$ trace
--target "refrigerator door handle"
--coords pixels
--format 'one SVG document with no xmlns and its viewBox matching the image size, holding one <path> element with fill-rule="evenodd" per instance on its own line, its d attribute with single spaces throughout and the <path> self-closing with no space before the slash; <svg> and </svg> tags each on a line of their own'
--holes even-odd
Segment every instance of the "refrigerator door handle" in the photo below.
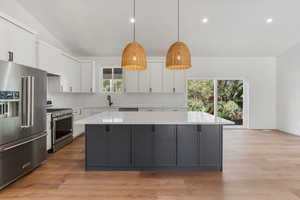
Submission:
<svg viewBox="0 0 300 200">
<path fill-rule="evenodd" d="M 30 116 L 31 116 L 30 119 L 30 126 L 33 127 L 34 125 L 34 102 L 35 92 L 34 94 L 35 86 L 35 80 L 33 76 L 32 76 L 29 78 L 30 82 L 30 91 L 31 97 L 30 101 L 31 99 L 30 104 L 30 113 L 31 111 Z"/>
<path fill-rule="evenodd" d="M 30 76 L 24 76 L 26 77 L 22 77 L 22 96 L 21 107 L 22 113 L 21 118 L 22 123 L 21 128 L 29 128 L 33 126 L 34 124 L 34 77 Z"/>
</svg>

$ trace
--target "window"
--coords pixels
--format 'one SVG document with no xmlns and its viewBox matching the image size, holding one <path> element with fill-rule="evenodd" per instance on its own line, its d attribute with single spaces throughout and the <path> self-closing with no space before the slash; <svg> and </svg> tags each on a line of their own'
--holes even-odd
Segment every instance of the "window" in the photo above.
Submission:
<svg viewBox="0 0 300 200">
<path fill-rule="evenodd" d="M 188 80 L 187 96 L 188 106 L 189 111 L 199 111 L 204 112 L 220 117 L 233 121 L 235 125 L 244 126 L 244 80 Z"/>
<path fill-rule="evenodd" d="M 189 80 L 188 83 L 188 105 L 189 111 L 197 111 L 206 112 L 212 114 L 214 114 L 214 81 L 212 80 Z"/>
<path fill-rule="evenodd" d="M 115 92 L 116 93 L 123 92 L 123 72 L 121 68 L 103 68 L 102 73 L 102 92 L 107 92 L 111 93 Z"/>
</svg>

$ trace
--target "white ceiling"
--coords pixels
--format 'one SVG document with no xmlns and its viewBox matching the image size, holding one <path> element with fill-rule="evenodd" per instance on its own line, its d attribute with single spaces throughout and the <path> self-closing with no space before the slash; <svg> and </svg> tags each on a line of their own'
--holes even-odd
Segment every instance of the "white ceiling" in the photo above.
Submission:
<svg viewBox="0 0 300 200">
<path fill-rule="evenodd" d="M 300 0 L 181 0 L 181 40 L 188 44 L 193 56 L 214 57 L 266 57 L 279 55 L 300 41 Z M 131 39 L 131 25 L 129 21 L 132 11 L 132 0 L 17 0 L 20 4 L 37 18 L 42 24 L 78 56 L 120 56 L 123 48 Z M 164 56 L 168 48 L 177 39 L 177 0 L 136 0 L 136 38 L 144 47 L 149 56 Z M 210 21 L 205 25 L 201 21 L 202 17 L 207 17 Z M 271 17 L 275 20 L 272 24 L 266 24 L 266 19 Z"/>
</svg>

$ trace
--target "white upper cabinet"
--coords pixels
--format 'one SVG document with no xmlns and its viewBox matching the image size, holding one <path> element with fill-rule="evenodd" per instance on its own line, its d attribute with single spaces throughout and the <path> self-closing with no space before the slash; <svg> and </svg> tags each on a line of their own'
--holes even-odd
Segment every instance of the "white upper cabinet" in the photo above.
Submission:
<svg viewBox="0 0 300 200">
<path fill-rule="evenodd" d="M 185 93 L 186 88 L 185 75 L 185 70 L 170 70 L 166 68 L 164 68 L 163 79 L 163 92 L 166 93 Z"/>
<path fill-rule="evenodd" d="M 166 93 L 173 93 L 174 91 L 174 71 L 172 70 L 170 70 L 165 67 L 164 66 L 163 75 L 163 92 Z"/>
<path fill-rule="evenodd" d="M 10 26 L 11 42 L 11 50 L 13 53 L 14 57 L 14 61 L 15 63 L 24 65 L 32 67 L 36 67 L 36 35 L 35 35 L 24 30 L 16 26 L 12 25 Z"/>
<path fill-rule="evenodd" d="M 7 22 L 4 19 L 0 18 L 0 49 L 0 60 L 4 60 L 7 61 L 8 59 L 8 51 L 10 51 L 9 40 L 9 34 L 7 26 Z"/>
<path fill-rule="evenodd" d="M 24 65 L 32 67 L 36 67 L 36 34 L 26 30 L 25 28 L 22 28 L 14 23 L 12 23 L 8 20 L 4 19 L 0 17 L 0 40 L 1 44 L 0 53 L 0 59 L 3 60 L 8 60 L 8 51 L 13 52 L 13 56 L 14 58 L 13 62 L 15 63 Z"/>
<path fill-rule="evenodd" d="M 81 92 L 88 93 L 96 92 L 95 91 L 95 73 L 96 69 L 95 66 L 95 62 L 93 61 L 81 61 Z"/>
<path fill-rule="evenodd" d="M 139 92 L 139 84 L 138 71 L 135 71 L 125 70 L 125 84 L 126 92 L 131 93 L 135 93 Z"/>
<path fill-rule="evenodd" d="M 185 70 L 172 70 L 166 69 L 162 60 L 157 62 L 148 62 L 148 69 L 143 71 L 125 71 L 126 88 L 126 92 L 133 93 L 138 93 L 136 92 L 145 93 L 185 93 L 186 88 L 185 77 Z"/>
<path fill-rule="evenodd" d="M 61 54 L 61 58 L 62 60 L 61 65 L 62 63 L 60 70 L 59 75 L 61 75 L 61 91 L 64 92 L 80 92 L 81 88 L 81 66 L 80 62 L 69 56 L 65 54 Z"/>
<path fill-rule="evenodd" d="M 37 50 L 38 48 L 38 68 L 46 71 L 51 74 L 54 74 L 59 75 L 61 64 L 59 63 L 63 60 L 61 58 L 60 60 L 61 53 L 62 52 L 58 49 L 42 41 L 40 41 L 39 40 Z"/>
<path fill-rule="evenodd" d="M 148 70 L 142 70 L 144 71 L 139 71 L 139 92 L 143 93 L 147 93 L 150 92 L 150 74 Z"/>
<path fill-rule="evenodd" d="M 186 89 L 185 71 L 186 70 L 175 70 L 174 73 L 174 91 L 172 92 L 177 93 L 185 93 Z"/>
<path fill-rule="evenodd" d="M 70 73 L 69 72 L 70 82 L 71 92 L 81 92 L 81 63 L 77 60 L 75 60 L 71 58 L 70 61 L 70 65 L 68 69 Z"/>
<path fill-rule="evenodd" d="M 150 92 L 157 93 L 161 93 L 162 91 L 162 83 L 163 83 L 162 79 L 163 71 L 163 63 L 159 62 L 152 62 L 154 63 L 149 63 L 148 68 L 150 69 L 148 69 L 150 73 Z"/>
</svg>

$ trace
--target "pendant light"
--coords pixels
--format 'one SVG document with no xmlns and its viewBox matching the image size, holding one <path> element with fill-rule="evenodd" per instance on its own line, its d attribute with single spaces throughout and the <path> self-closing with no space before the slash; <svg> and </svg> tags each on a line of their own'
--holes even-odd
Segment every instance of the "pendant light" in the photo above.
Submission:
<svg viewBox="0 0 300 200">
<path fill-rule="evenodd" d="M 146 55 L 144 49 L 139 43 L 135 41 L 135 0 L 133 0 L 133 19 L 132 17 L 131 22 L 133 25 L 133 41 L 128 44 L 124 49 L 122 55 L 122 61 L 121 65 L 123 69 L 128 70 L 146 70 L 147 68 L 147 62 Z"/>
<path fill-rule="evenodd" d="M 182 70 L 191 68 L 191 55 L 188 47 L 185 43 L 181 42 L 180 41 L 180 14 L 180 4 L 179 0 L 178 1 L 178 41 L 171 45 L 167 53 L 166 60 L 166 68 L 173 70 Z"/>
</svg>

